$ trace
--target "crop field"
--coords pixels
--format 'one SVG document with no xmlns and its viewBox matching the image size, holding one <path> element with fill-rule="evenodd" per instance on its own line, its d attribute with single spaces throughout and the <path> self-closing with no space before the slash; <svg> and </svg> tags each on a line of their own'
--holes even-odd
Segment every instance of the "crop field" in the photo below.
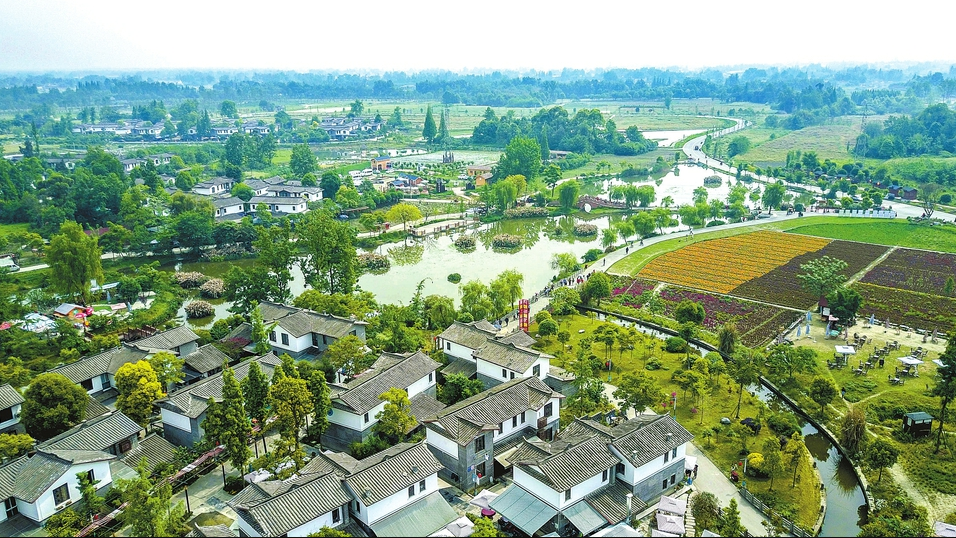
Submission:
<svg viewBox="0 0 956 538">
<path fill-rule="evenodd" d="M 904 290 L 937 295 L 943 294 L 947 280 L 956 276 L 956 256 L 934 252 L 906 249 L 897 249 L 884 260 L 870 271 L 861 279 L 863 283 Z"/>
<path fill-rule="evenodd" d="M 796 236 L 770 231 L 760 231 L 748 234 L 699 242 L 660 256 L 647 264 L 638 276 L 649 279 L 658 280 L 692 288 L 720 293 L 729 293 L 742 284 L 762 276 L 785 264 L 797 256 L 818 251 L 828 245 L 829 240 L 804 236 Z"/>
<path fill-rule="evenodd" d="M 886 246 L 840 241 L 832 241 L 821 249 L 800 255 L 764 274 L 740 285 L 731 292 L 733 295 L 790 307 L 804 309 L 814 305 L 819 298 L 802 288 L 800 279 L 796 276 L 803 272 L 800 266 L 812 260 L 825 256 L 842 260 L 848 265 L 843 274 L 849 278 L 864 269 L 887 251 Z M 790 233 L 786 237 L 796 237 Z"/>
<path fill-rule="evenodd" d="M 956 299 L 939 295 L 922 293 L 864 283 L 857 283 L 852 286 L 861 294 L 863 301 L 859 312 L 864 318 L 872 315 L 881 320 L 888 320 L 894 324 L 901 324 L 916 329 L 930 331 L 937 329 L 952 335 L 956 329 Z"/>
<path fill-rule="evenodd" d="M 820 160 L 831 159 L 840 162 L 850 160 L 851 156 L 847 151 L 847 143 L 852 148 L 860 132 L 859 119 L 845 118 L 837 123 L 807 127 L 803 129 L 788 132 L 764 143 L 737 157 L 736 160 L 753 164 L 760 167 L 785 165 L 787 152 L 797 150 L 804 152 L 815 152 Z"/>
<path fill-rule="evenodd" d="M 952 253 L 956 253 L 956 226 L 930 226 L 880 219 L 861 219 L 860 221 L 844 222 L 834 222 L 823 224 L 814 224 L 796 227 L 790 230 L 793 233 L 895 246 L 918 248 Z"/>
</svg>

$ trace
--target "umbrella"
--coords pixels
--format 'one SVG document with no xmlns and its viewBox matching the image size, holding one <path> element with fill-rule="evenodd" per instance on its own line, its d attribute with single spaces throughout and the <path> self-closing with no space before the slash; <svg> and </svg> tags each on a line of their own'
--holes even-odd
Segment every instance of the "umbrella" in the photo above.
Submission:
<svg viewBox="0 0 956 538">
<path fill-rule="evenodd" d="M 828 317 L 829 321 L 838 321 L 841 319 L 835 316 L 831 315 L 830 314 L 829 319 Z"/>
<path fill-rule="evenodd" d="M 922 364 L 925 362 L 912 356 L 905 356 L 897 359 L 904 364 L 909 365 L 917 365 Z"/>
<path fill-rule="evenodd" d="M 806 320 L 808 323 L 812 320 L 812 316 L 811 312 L 808 311 L 806 314 Z"/>
<path fill-rule="evenodd" d="M 802 326 L 798 325 L 797 328 L 797 332 L 796 336 L 799 338 L 801 335 Z"/>
<path fill-rule="evenodd" d="M 874 324 L 875 318 L 875 314 L 871 314 L 870 318 L 869 319 L 869 324 L 872 325 Z"/>
<path fill-rule="evenodd" d="M 937 358 L 932 360 L 933 363 L 940 367 L 944 367 L 945 365 L 941 360 Z"/>
</svg>

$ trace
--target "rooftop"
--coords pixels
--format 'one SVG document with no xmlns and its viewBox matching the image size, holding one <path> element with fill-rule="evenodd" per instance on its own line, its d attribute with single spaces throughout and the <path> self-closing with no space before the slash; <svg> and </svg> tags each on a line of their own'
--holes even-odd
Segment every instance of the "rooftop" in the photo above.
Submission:
<svg viewBox="0 0 956 538">
<path fill-rule="evenodd" d="M 198 418 L 207 410 L 209 397 L 221 402 L 223 387 L 221 372 L 172 393 L 155 403 L 158 407 L 192 418 Z M 281 361 L 274 353 L 269 353 L 260 357 L 240 363 L 233 368 L 236 378 L 241 382 L 248 374 L 249 368 L 253 361 L 258 362 L 264 374 L 271 379 L 273 373 L 276 366 L 281 365 Z"/>
<path fill-rule="evenodd" d="M 442 464 L 434 457 L 424 443 L 401 443 L 372 456 L 359 461 L 359 465 L 353 474 L 346 479 L 346 483 L 363 503 L 368 506 L 377 502 L 422 480 L 443 468 Z"/>
<path fill-rule="evenodd" d="M 493 337 L 497 334 L 497 330 L 490 323 L 485 320 L 480 320 L 470 323 L 454 322 L 439 335 L 441 339 L 455 343 L 474 350 L 486 342 L 488 338 Z"/>
<path fill-rule="evenodd" d="M 420 351 L 406 357 L 398 355 L 384 353 L 369 370 L 344 385 L 333 385 L 332 401 L 357 414 L 364 414 L 383 402 L 378 397 L 391 388 L 395 387 L 407 390 L 410 385 L 437 369 L 441 365 Z"/>
<path fill-rule="evenodd" d="M 472 353 L 474 357 L 517 372 L 525 372 L 537 361 L 542 358 L 550 359 L 554 357 L 545 353 L 511 343 L 504 343 L 489 339 Z"/>
<path fill-rule="evenodd" d="M 37 449 L 52 451 L 69 450 L 106 451 L 114 445 L 139 433 L 142 429 L 138 424 L 121 412 L 116 411 L 109 414 L 85 421 L 62 433 L 48 440 L 37 444 Z"/>
</svg>

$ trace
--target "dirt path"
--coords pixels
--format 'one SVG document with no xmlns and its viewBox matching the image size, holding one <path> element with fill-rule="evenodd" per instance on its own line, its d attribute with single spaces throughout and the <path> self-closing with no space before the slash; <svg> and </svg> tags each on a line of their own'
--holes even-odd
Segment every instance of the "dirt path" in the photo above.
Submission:
<svg viewBox="0 0 956 538">
<path fill-rule="evenodd" d="M 942 520 L 948 514 L 956 511 L 956 495 L 952 495 L 935 492 L 929 492 L 925 491 L 916 485 L 907 475 L 900 464 L 897 464 L 884 471 L 889 473 L 899 486 L 910 495 L 915 503 L 926 508 L 928 513 L 928 518 L 931 523 L 937 520 Z"/>
<path fill-rule="evenodd" d="M 876 266 L 881 263 L 893 252 L 899 247 L 893 246 L 887 250 L 884 254 L 879 257 L 870 264 L 857 273 L 849 277 L 846 283 L 847 286 L 854 283 L 860 279 Z"/>
</svg>

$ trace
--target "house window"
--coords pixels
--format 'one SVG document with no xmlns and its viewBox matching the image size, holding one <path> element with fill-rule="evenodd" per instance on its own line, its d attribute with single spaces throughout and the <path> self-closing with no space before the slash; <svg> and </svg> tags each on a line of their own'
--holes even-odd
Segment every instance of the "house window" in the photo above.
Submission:
<svg viewBox="0 0 956 538">
<path fill-rule="evenodd" d="M 273 342 L 276 342 L 276 333 L 275 331 L 271 331 L 269 335 L 269 340 Z"/>
<path fill-rule="evenodd" d="M 460 477 L 455 473 L 451 473 L 450 477 L 452 482 L 457 484 L 458 483 L 460 482 Z"/>
<path fill-rule="evenodd" d="M 479 452 L 484 450 L 485 448 L 485 439 L 483 435 L 478 437 L 475 440 L 475 452 Z"/>
<path fill-rule="evenodd" d="M 498 433 L 499 434 L 503 434 L 504 428 L 504 422 L 503 422 L 499 424 Z"/>
<path fill-rule="evenodd" d="M 674 485 L 676 480 L 676 474 L 672 474 L 669 481 L 670 485 Z"/>
<path fill-rule="evenodd" d="M 368 423 L 369 421 L 369 414 L 367 411 L 364 415 L 364 423 Z"/>
<path fill-rule="evenodd" d="M 426 487 L 426 482 L 427 481 L 423 480 L 419 482 L 419 491 L 420 493 L 424 491 L 425 491 Z"/>
<path fill-rule="evenodd" d="M 537 364 L 533 366 L 532 372 L 534 377 L 540 377 L 540 369 L 541 371 L 540 365 Z"/>
<path fill-rule="evenodd" d="M 281 339 L 282 345 L 288 346 L 289 344 L 289 338 L 288 334 L 284 333 L 281 334 Z"/>
<path fill-rule="evenodd" d="M 510 374 L 510 379 L 515 379 L 515 374 L 516 373 L 512 372 Z"/>
<path fill-rule="evenodd" d="M 507 379 L 507 371 L 506 369 L 502 369 L 502 378 Z"/>
<path fill-rule="evenodd" d="M 70 499 L 69 492 L 69 488 L 68 484 L 64 484 L 53 490 L 54 501 L 57 506 L 64 503 Z"/>
<path fill-rule="evenodd" d="M 673 459 L 675 459 L 677 458 L 677 454 L 678 450 L 676 447 L 672 449 L 672 451 L 671 455 Z"/>
<path fill-rule="evenodd" d="M 669 460 L 670 454 L 667 452 L 665 452 L 664 457 L 664 463 L 667 463 Z"/>
<path fill-rule="evenodd" d="M 551 417 L 553 413 L 553 404 L 549 402 L 545 405 L 544 410 L 544 417 Z"/>
<path fill-rule="evenodd" d="M 571 489 L 569 489 L 564 492 L 564 499 L 565 501 L 569 501 L 571 498 L 572 493 Z"/>
<path fill-rule="evenodd" d="M 88 391 L 93 389 L 93 383 L 92 379 L 86 379 L 80 383 L 81 387 Z"/>
<path fill-rule="evenodd" d="M 335 508 L 332 512 L 332 522 L 334 523 L 338 523 L 341 521 L 341 517 L 340 513 L 339 508 Z"/>
<path fill-rule="evenodd" d="M 95 478 L 95 474 L 93 469 L 90 469 L 87 473 L 87 478 L 88 480 L 91 484 L 96 481 Z"/>
<path fill-rule="evenodd" d="M 13 413 L 12 408 L 8 408 L 0 410 L 0 422 L 5 422 L 9 421 L 13 419 Z"/>
<path fill-rule="evenodd" d="M 608 481 L 609 474 L 608 470 L 604 470 L 602 473 L 602 482 L 604 482 Z"/>
<path fill-rule="evenodd" d="M 526 413 L 524 412 L 523 411 L 520 415 L 521 419 L 521 422 L 523 425 L 526 421 Z"/>
<path fill-rule="evenodd" d="M 451 350 L 451 342 L 446 342 L 446 350 Z"/>
<path fill-rule="evenodd" d="M 355 509 L 356 513 L 361 513 L 361 504 L 357 499 L 355 502 Z"/>
<path fill-rule="evenodd" d="M 4 504 L 7 520 L 19 514 L 17 502 L 14 496 L 6 499 Z"/>
<path fill-rule="evenodd" d="M 111 388 L 111 384 L 110 380 L 109 375 L 108 373 L 104 373 L 100 375 L 101 383 L 101 384 L 104 390 Z"/>
<path fill-rule="evenodd" d="M 431 371 L 428 375 L 428 383 L 432 383 L 434 378 L 434 373 L 432 372 Z"/>
<path fill-rule="evenodd" d="M 624 474 L 625 472 L 625 467 L 624 463 L 617 463 L 615 469 L 616 473 L 620 474 Z"/>
<path fill-rule="evenodd" d="M 666 489 L 668 485 L 668 482 L 666 478 L 662 481 L 662 489 Z"/>
<path fill-rule="evenodd" d="M 316 334 L 315 333 L 311 333 L 311 339 L 313 348 L 314 347 L 318 347 L 318 338 Z"/>
<path fill-rule="evenodd" d="M 512 418 L 512 425 L 513 427 L 517 427 L 517 425 L 518 417 L 516 416 Z"/>
<path fill-rule="evenodd" d="M 476 473 L 479 479 L 485 476 L 486 472 L 486 462 L 483 462 L 477 465 L 476 466 Z"/>
<path fill-rule="evenodd" d="M 408 487 L 408 497 L 410 498 L 414 496 L 415 494 L 415 489 L 414 485 Z"/>
</svg>

